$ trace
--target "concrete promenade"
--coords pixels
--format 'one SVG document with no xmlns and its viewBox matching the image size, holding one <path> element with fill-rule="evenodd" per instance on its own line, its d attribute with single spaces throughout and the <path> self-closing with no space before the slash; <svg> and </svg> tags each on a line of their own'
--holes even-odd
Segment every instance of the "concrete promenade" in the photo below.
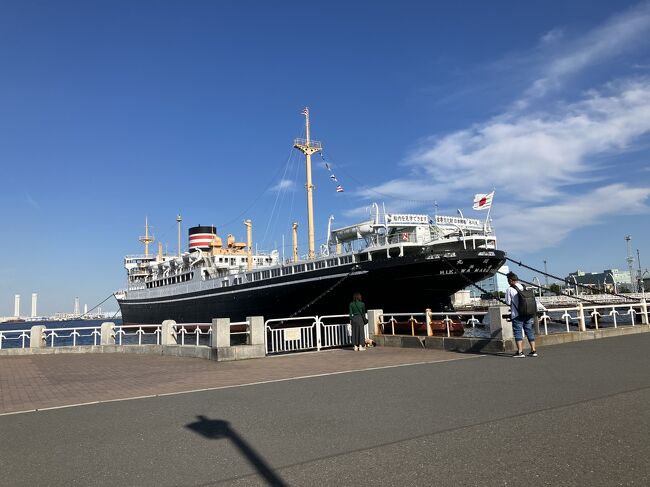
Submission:
<svg viewBox="0 0 650 487">
<path fill-rule="evenodd" d="M 465 485 L 488 486 L 519 485 L 650 485 L 650 333 L 541 347 L 541 357 L 520 359 L 496 355 L 485 356 L 430 350 L 378 348 L 362 352 L 338 350 L 227 363 L 147 355 L 47 355 L 0 357 L 0 486 L 110 485 L 115 486 L 302 485 Z"/>
</svg>

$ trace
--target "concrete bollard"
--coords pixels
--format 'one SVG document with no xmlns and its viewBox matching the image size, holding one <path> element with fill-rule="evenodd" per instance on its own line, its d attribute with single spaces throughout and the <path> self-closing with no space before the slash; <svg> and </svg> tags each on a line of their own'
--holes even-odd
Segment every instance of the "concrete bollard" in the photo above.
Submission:
<svg viewBox="0 0 650 487">
<path fill-rule="evenodd" d="M 514 339 L 514 336 L 512 326 L 512 322 L 502 316 L 510 313 L 510 308 L 507 306 L 493 306 L 488 309 L 488 313 L 490 324 L 490 334 L 491 338 L 498 338 L 504 340 L 509 340 Z"/>
<path fill-rule="evenodd" d="M 578 331 L 582 332 L 586 331 L 585 316 L 584 311 L 584 307 L 582 303 L 578 303 Z"/>
<path fill-rule="evenodd" d="M 44 332 L 46 328 L 44 325 L 36 325 L 31 327 L 30 334 L 30 348 L 43 348 L 45 345 L 45 337 Z"/>
<path fill-rule="evenodd" d="M 216 318 L 212 320 L 211 331 L 212 329 L 212 348 L 219 348 L 230 347 L 230 318 Z"/>
<path fill-rule="evenodd" d="M 166 320 L 162 322 L 161 333 L 161 345 L 177 345 L 177 333 L 175 329 L 176 323 L 174 320 Z"/>
<path fill-rule="evenodd" d="M 101 333 L 101 345 L 115 345 L 115 330 L 114 332 L 115 324 L 112 322 L 103 322 L 100 329 Z"/>
<path fill-rule="evenodd" d="M 368 319 L 368 329 L 369 335 L 382 335 L 381 324 L 381 318 L 383 314 L 383 310 L 379 309 L 373 309 L 367 311 Z"/>
<path fill-rule="evenodd" d="M 250 345 L 265 345 L 265 333 L 264 318 L 261 316 L 251 316 L 246 318 L 249 324 L 249 334 L 246 343 Z"/>
</svg>

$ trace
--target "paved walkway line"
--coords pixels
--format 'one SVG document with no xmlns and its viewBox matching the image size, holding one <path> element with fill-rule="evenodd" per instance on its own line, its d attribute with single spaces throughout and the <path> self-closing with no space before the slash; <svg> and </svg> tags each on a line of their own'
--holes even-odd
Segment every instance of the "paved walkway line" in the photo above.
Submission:
<svg viewBox="0 0 650 487">
<path fill-rule="evenodd" d="M 424 361 L 402 364 L 391 365 L 357 369 L 299 376 L 246 383 L 197 389 L 167 393 L 155 394 L 122 398 L 93 401 L 73 404 L 23 410 L 4 413 L 0 413 L 0 417 L 5 416 L 45 411 L 77 407 L 107 403 L 136 400 L 196 393 L 251 386 L 306 379 L 353 373 L 420 365 L 436 363 L 442 363 L 467 359 L 484 357 L 486 355 L 473 355 L 469 356 L 432 361 Z"/>
</svg>

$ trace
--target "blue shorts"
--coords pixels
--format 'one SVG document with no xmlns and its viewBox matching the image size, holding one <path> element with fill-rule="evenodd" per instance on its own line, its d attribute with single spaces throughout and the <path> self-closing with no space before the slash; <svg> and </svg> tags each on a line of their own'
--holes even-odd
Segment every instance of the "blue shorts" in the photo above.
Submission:
<svg viewBox="0 0 650 487">
<path fill-rule="evenodd" d="M 525 333 L 529 341 L 534 341 L 535 339 L 533 328 L 533 323 L 534 319 L 532 316 L 529 320 L 524 320 L 517 318 L 512 318 L 512 325 L 514 336 L 516 341 L 523 341 L 522 328 Z"/>
</svg>

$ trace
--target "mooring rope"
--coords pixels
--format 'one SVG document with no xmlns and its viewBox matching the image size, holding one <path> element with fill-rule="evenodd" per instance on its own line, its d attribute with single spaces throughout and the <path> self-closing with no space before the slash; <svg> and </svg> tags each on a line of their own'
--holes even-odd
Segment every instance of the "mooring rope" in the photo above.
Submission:
<svg viewBox="0 0 650 487">
<path fill-rule="evenodd" d="M 359 265 L 355 265 L 348 274 L 347 274 L 329 288 L 314 299 L 310 302 L 289 316 L 291 319 L 311 306 L 331 291 L 350 276 L 353 273 L 361 269 Z"/>
<path fill-rule="evenodd" d="M 81 319 L 85 316 L 89 314 L 111 298 L 111 297 L 115 297 L 115 293 L 112 293 L 99 303 L 89 310 L 85 312 L 84 313 L 72 318 L 72 320 L 76 320 Z M 118 313 L 116 312 L 114 316 Z"/>
<path fill-rule="evenodd" d="M 505 300 L 496 295 L 491 292 L 484 289 L 477 284 L 478 283 L 473 282 L 468 278 L 455 266 L 446 258 L 442 257 L 443 262 L 444 262 L 454 271 L 471 285 L 479 289 L 484 294 L 490 295 L 495 299 L 507 306 L 508 306 Z"/>
<path fill-rule="evenodd" d="M 565 283 L 570 285 L 570 282 L 562 277 L 556 276 L 527 265 L 520 261 L 517 261 L 508 257 L 506 257 L 507 260 L 519 266 L 533 271 L 542 275 L 547 276 Z M 614 296 L 630 301 L 636 301 L 632 298 L 616 293 L 610 292 L 605 290 L 600 294 L 605 294 Z M 552 292 L 553 292 L 559 296 L 563 294 L 540 285 L 530 284 Z M 589 290 L 594 290 L 588 286 L 585 286 L 576 282 L 576 287 Z M 600 304 L 589 300 L 584 300 L 595 304 Z M 583 299 L 575 297 L 578 299 Z"/>
</svg>

